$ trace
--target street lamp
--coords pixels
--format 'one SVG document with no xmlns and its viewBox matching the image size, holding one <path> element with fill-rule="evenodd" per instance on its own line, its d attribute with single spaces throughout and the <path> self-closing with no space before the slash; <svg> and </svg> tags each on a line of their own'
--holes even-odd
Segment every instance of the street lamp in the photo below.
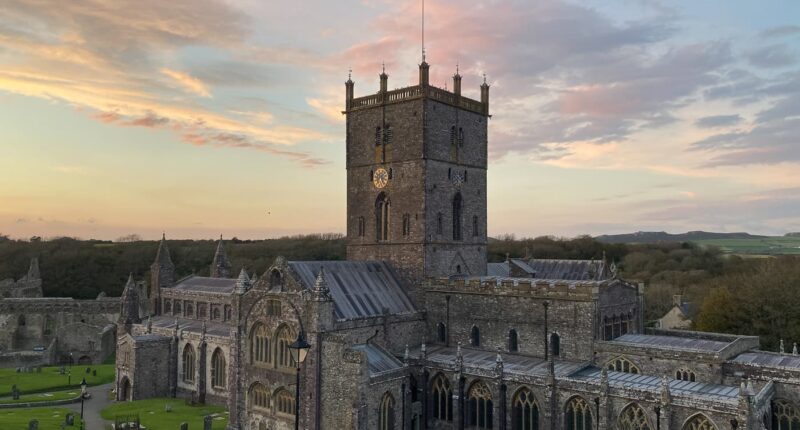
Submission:
<svg viewBox="0 0 800 430">
<path fill-rule="evenodd" d="M 81 420 L 81 428 L 83 428 L 84 406 L 84 401 L 86 392 L 87 384 L 85 377 L 84 377 L 81 383 L 81 412 L 80 416 Z"/>
<path fill-rule="evenodd" d="M 295 430 L 299 430 L 300 391 L 300 365 L 305 359 L 311 345 L 307 342 L 302 331 L 300 331 L 295 342 L 288 346 L 292 358 L 296 364 L 296 394 L 295 401 L 296 399 L 295 410 Z"/>
</svg>

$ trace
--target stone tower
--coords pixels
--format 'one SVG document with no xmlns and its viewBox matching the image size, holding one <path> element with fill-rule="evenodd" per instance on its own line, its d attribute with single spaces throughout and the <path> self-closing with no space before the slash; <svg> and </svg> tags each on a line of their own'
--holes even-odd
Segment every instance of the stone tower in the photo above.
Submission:
<svg viewBox="0 0 800 430">
<path fill-rule="evenodd" d="M 411 280 L 431 276 L 482 275 L 486 274 L 487 214 L 486 206 L 487 136 L 489 113 L 489 88 L 485 81 L 481 88 L 481 101 L 461 96 L 461 77 L 457 72 L 453 77 L 453 92 L 429 85 L 429 65 L 424 61 L 419 65 L 419 85 L 389 91 L 387 73 L 381 73 L 379 91 L 375 94 L 355 99 L 353 80 L 346 81 L 346 97 L 347 235 L 348 239 L 347 254 L 349 260 L 388 260 Z"/>
<path fill-rule="evenodd" d="M 140 304 L 138 288 L 133 279 L 133 275 L 131 274 L 124 288 L 121 299 L 121 307 L 119 319 L 118 330 L 122 330 L 127 333 L 130 333 L 132 324 L 137 324 L 141 323 L 141 319 L 139 313 Z"/>
<path fill-rule="evenodd" d="M 215 254 L 210 267 L 210 277 L 217 278 L 230 278 L 231 270 L 231 264 L 227 257 L 222 237 L 220 236 Z"/>
<path fill-rule="evenodd" d="M 153 315 L 161 315 L 160 304 L 160 289 L 172 285 L 175 280 L 175 267 L 172 261 L 166 241 L 165 234 L 162 234 L 162 238 L 160 242 L 155 260 L 151 266 L 151 278 L 149 294 L 149 312 Z"/>
</svg>

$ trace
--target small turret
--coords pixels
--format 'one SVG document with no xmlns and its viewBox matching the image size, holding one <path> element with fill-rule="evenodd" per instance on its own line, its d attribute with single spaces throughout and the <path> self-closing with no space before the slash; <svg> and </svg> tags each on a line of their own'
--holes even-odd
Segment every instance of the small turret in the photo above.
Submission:
<svg viewBox="0 0 800 430">
<path fill-rule="evenodd" d="M 220 236 L 215 254 L 210 267 L 210 276 L 214 278 L 230 278 L 231 265 L 226 254 L 222 236 Z"/>
<path fill-rule="evenodd" d="M 352 101 L 354 97 L 354 83 L 351 78 L 352 70 L 350 70 L 348 74 L 348 79 L 345 83 L 346 89 L 346 104 L 345 108 L 347 112 L 351 107 Z"/>
<path fill-rule="evenodd" d="M 385 72 L 385 66 L 384 64 L 382 71 L 383 72 L 379 75 L 380 81 L 380 92 L 383 93 L 387 92 L 388 88 L 388 76 Z"/>
<path fill-rule="evenodd" d="M 315 281 L 313 291 L 313 295 L 314 299 L 319 301 L 330 300 L 330 291 L 325 277 L 324 268 L 320 268 L 320 270 Z"/>
<path fill-rule="evenodd" d="M 461 94 L 461 85 L 462 77 L 459 73 L 458 66 L 457 67 L 456 73 L 453 77 L 453 91 L 456 96 L 460 96 Z"/>
<path fill-rule="evenodd" d="M 124 288 L 121 299 L 121 308 L 119 320 L 120 323 L 125 326 L 125 331 L 130 333 L 130 325 L 141 323 L 139 312 L 139 297 L 138 288 L 134 281 L 132 273 L 131 273 Z"/>
<path fill-rule="evenodd" d="M 489 113 L 489 86 L 486 81 L 486 76 L 484 73 L 483 78 L 483 82 L 480 88 L 481 90 L 481 102 L 484 106 L 485 113 L 488 115 Z"/>
<path fill-rule="evenodd" d="M 164 232 L 160 242 L 154 262 L 151 265 L 151 279 L 149 293 L 149 313 L 153 315 L 161 315 L 160 306 L 161 301 L 160 290 L 173 284 L 175 280 L 175 267 L 171 259 Z"/>
<path fill-rule="evenodd" d="M 429 65 L 423 58 L 423 62 L 419 66 L 419 85 L 424 86 L 429 86 Z"/>
<path fill-rule="evenodd" d="M 244 268 L 242 268 L 236 283 L 235 290 L 236 294 L 243 294 L 249 290 L 251 282 Z"/>
</svg>

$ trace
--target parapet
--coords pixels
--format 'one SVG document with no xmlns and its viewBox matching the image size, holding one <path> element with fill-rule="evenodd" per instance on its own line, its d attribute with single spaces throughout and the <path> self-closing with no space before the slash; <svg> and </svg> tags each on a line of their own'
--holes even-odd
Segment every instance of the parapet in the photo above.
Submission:
<svg viewBox="0 0 800 430">
<path fill-rule="evenodd" d="M 518 295 L 546 298 L 559 298 L 577 300 L 591 300 L 600 288 L 613 282 L 622 282 L 617 280 L 599 281 L 581 281 L 494 277 L 478 277 L 474 278 L 438 278 L 430 279 L 425 285 L 425 289 L 429 291 L 447 291 L 482 294 Z"/>
</svg>

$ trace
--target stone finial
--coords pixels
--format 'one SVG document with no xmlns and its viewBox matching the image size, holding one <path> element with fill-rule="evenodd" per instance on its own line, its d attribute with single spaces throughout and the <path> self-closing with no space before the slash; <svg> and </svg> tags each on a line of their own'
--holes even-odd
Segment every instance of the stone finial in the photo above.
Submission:
<svg viewBox="0 0 800 430">
<path fill-rule="evenodd" d="M 785 352 L 784 347 L 784 340 L 780 338 L 779 351 L 782 355 Z"/>
<path fill-rule="evenodd" d="M 747 394 L 747 387 L 745 382 L 743 380 L 740 384 L 739 391 L 739 396 L 741 397 L 745 397 Z"/>
<path fill-rule="evenodd" d="M 663 375 L 661 381 L 661 401 L 663 405 L 669 404 L 671 395 L 670 392 L 669 378 L 665 375 Z"/>
<path fill-rule="evenodd" d="M 173 330 L 174 336 L 178 337 L 177 336 L 179 331 L 179 321 L 177 317 L 174 320 L 174 326 Z"/>
<path fill-rule="evenodd" d="M 151 332 L 152 334 L 152 318 L 149 316 L 148 315 L 146 326 L 146 333 L 150 334 Z"/>
<path fill-rule="evenodd" d="M 504 362 L 502 357 L 499 351 L 497 352 L 495 363 L 495 375 L 498 377 L 502 377 L 504 368 Z"/>
<path fill-rule="evenodd" d="M 746 392 L 748 396 L 752 396 L 756 394 L 752 379 L 748 379 L 747 381 L 746 388 Z"/>
<path fill-rule="evenodd" d="M 407 343 L 405 346 L 403 362 L 407 365 L 408 364 L 410 357 L 409 347 Z"/>
<path fill-rule="evenodd" d="M 251 277 L 250 278 L 251 284 L 254 284 L 258 279 L 259 278 L 255 269 Z"/>
<path fill-rule="evenodd" d="M 324 269 L 325 268 L 321 267 L 316 278 L 313 291 L 315 299 L 320 300 L 325 300 L 330 298 L 330 292 L 327 281 Z"/>
<path fill-rule="evenodd" d="M 241 270 L 235 286 L 235 293 L 242 294 L 249 290 L 250 284 L 250 280 L 244 268 L 241 269 Z"/>
<path fill-rule="evenodd" d="M 201 338 L 205 338 L 206 336 L 207 330 L 207 326 L 206 321 L 202 321 L 201 328 Z"/>
<path fill-rule="evenodd" d="M 463 355 L 461 346 L 461 342 L 458 342 L 457 346 L 455 362 L 455 365 L 458 371 L 462 371 L 460 370 L 463 369 Z"/>
</svg>

